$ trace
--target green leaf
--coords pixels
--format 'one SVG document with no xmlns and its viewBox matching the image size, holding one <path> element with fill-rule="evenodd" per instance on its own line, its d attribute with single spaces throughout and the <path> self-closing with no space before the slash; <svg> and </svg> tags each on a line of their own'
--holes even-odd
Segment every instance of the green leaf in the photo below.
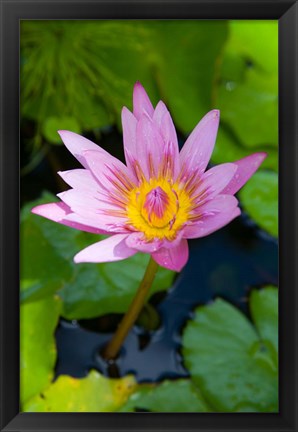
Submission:
<svg viewBox="0 0 298 432">
<path fill-rule="evenodd" d="M 241 202 L 242 202 L 244 209 L 253 220 L 262 228 L 277 238 L 278 234 L 278 176 L 275 172 L 263 171 L 261 170 L 254 174 L 254 175 L 242 189 L 239 194 Z"/>
<path fill-rule="evenodd" d="M 79 124 L 74 117 L 56 117 L 52 116 L 47 118 L 42 125 L 43 134 L 46 139 L 53 144 L 62 144 L 62 141 L 58 133 L 58 130 L 69 130 L 76 133 L 81 133 L 81 129 Z"/>
<path fill-rule="evenodd" d="M 21 282 L 20 284 L 22 301 L 28 300 L 33 301 L 47 296 L 54 293 L 63 287 L 66 281 L 72 277 L 72 263 L 63 256 L 62 250 L 56 247 L 55 239 L 60 240 L 63 247 L 63 241 L 70 241 L 64 237 L 69 234 L 70 238 L 74 231 L 71 229 L 66 231 L 64 227 L 30 213 L 30 210 L 38 203 L 50 202 L 57 200 L 50 194 L 46 194 L 43 199 L 29 204 L 22 210 L 20 231 L 21 235 L 20 249 L 21 259 Z M 56 228 L 52 227 L 56 224 Z"/>
<path fill-rule="evenodd" d="M 29 400 L 24 407 L 24 411 L 29 412 L 110 412 L 117 411 L 126 401 L 128 397 L 136 386 L 136 382 L 132 376 L 128 376 L 118 379 L 111 379 L 104 377 L 95 371 L 91 371 L 87 377 L 79 379 L 64 375 L 57 377 L 59 378 L 40 394 Z"/>
<path fill-rule="evenodd" d="M 209 408 L 198 390 L 190 380 L 183 379 L 173 380 L 174 381 L 167 380 L 158 385 L 143 384 L 139 385 L 136 391 L 129 398 L 126 404 L 121 408 L 120 412 L 133 412 L 137 410 L 143 410 L 155 412 L 208 412 Z"/>
<path fill-rule="evenodd" d="M 267 156 L 261 165 L 263 169 L 270 169 L 276 171 L 278 170 L 278 150 L 272 145 L 261 146 L 257 147 L 252 150 L 244 146 L 243 144 L 227 126 L 225 123 L 221 122 L 219 128 L 216 143 L 212 155 L 212 162 L 215 164 L 219 164 L 227 162 L 233 162 L 245 157 L 255 152 L 267 151 Z"/>
<path fill-rule="evenodd" d="M 223 55 L 223 59 L 214 90 L 214 106 L 221 110 L 221 120 L 217 142 L 212 158 L 213 163 L 219 163 L 236 160 L 249 154 L 253 151 L 264 151 L 269 154 L 262 166 L 278 171 L 278 36 L 278 21 L 231 21 L 229 25 L 230 33 Z"/>
<path fill-rule="evenodd" d="M 157 32 L 153 34 L 154 53 L 150 54 L 155 65 L 155 72 L 162 99 L 168 106 L 175 121 L 175 125 L 185 133 L 189 133 L 205 114 L 212 108 L 212 89 L 216 73 L 216 67 L 228 33 L 228 23 L 224 21 L 198 21 L 188 20 L 179 22 L 175 21 L 157 22 L 156 27 Z"/>
<path fill-rule="evenodd" d="M 75 319 L 90 318 L 109 313 L 124 313 L 132 299 L 144 274 L 150 255 L 139 253 L 121 262 L 97 264 L 75 264 L 72 259 L 78 251 L 104 238 L 100 236 L 82 232 L 30 213 L 31 208 L 40 203 L 56 201 L 55 197 L 47 193 L 42 199 L 27 205 L 22 212 L 21 273 L 21 300 L 29 301 L 46 296 L 57 291 L 63 300 L 63 306 L 62 315 L 69 319 Z M 150 294 L 167 289 L 171 286 L 175 273 L 160 267 L 153 284 Z"/>
<path fill-rule="evenodd" d="M 189 132 L 211 106 L 211 96 L 216 64 L 227 35 L 228 22 L 208 21 L 179 21 L 175 20 L 161 21 L 129 21 L 103 20 L 101 21 L 69 21 L 43 22 L 33 21 L 21 22 L 21 50 L 22 54 L 21 85 L 22 115 L 42 123 L 49 117 L 54 116 L 58 118 L 68 116 L 76 119 L 81 129 L 98 128 L 107 125 L 107 122 L 120 124 L 120 113 L 123 105 L 131 107 L 133 85 L 137 80 L 142 82 L 154 104 L 161 96 L 168 103 L 181 130 Z"/>
<path fill-rule="evenodd" d="M 48 116 L 55 116 L 59 118 L 65 116 L 74 117 L 82 129 L 99 128 L 117 122 L 120 126 L 120 119 L 119 115 L 123 106 L 131 103 L 133 84 L 138 80 L 142 80 L 152 92 L 156 94 L 151 71 L 147 61 L 147 44 L 150 39 L 151 30 L 145 22 L 125 21 L 101 20 L 103 21 L 61 21 L 42 23 L 37 21 L 23 22 L 21 28 L 22 70 L 21 75 L 22 87 L 22 112 L 26 117 L 34 118 L 39 122 L 44 122 Z"/>
<path fill-rule="evenodd" d="M 20 394 L 21 403 L 23 403 L 49 385 L 53 377 L 53 372 L 56 359 L 56 349 L 54 337 L 54 332 L 57 325 L 61 306 L 61 300 L 57 297 L 50 296 L 38 301 L 21 305 L 20 314 Z"/>
<path fill-rule="evenodd" d="M 277 21 L 231 21 L 230 26 L 230 36 L 226 46 L 218 92 L 217 105 L 221 112 L 222 121 L 228 124 L 245 146 L 253 147 L 273 144 L 277 146 L 278 134 L 278 28 Z"/>
<path fill-rule="evenodd" d="M 223 300 L 217 299 L 210 305 L 197 308 L 195 312 L 194 320 L 189 322 L 183 334 L 183 352 L 185 359 L 185 363 L 191 374 L 191 378 L 200 390 L 209 404 L 218 412 L 276 412 L 278 408 L 278 392 L 277 353 L 272 345 L 269 349 L 264 340 L 259 337 L 255 328 L 241 312 Z M 258 298 L 258 305 L 256 309 L 256 298 L 251 300 L 258 329 L 262 328 L 267 325 L 267 334 L 273 335 L 277 328 L 277 315 L 272 319 L 268 321 L 268 313 L 264 307 L 264 301 L 267 296 L 275 298 L 274 290 L 270 288 L 263 297 L 261 301 L 257 294 L 253 294 Z M 264 318 L 267 324 L 261 323 Z"/>
<path fill-rule="evenodd" d="M 269 286 L 265 289 L 259 290 L 253 290 L 251 294 L 250 303 L 250 308 L 252 316 L 259 333 L 262 340 L 267 343 L 272 345 L 272 351 L 276 353 L 278 352 L 278 291 L 274 286 Z"/>
<path fill-rule="evenodd" d="M 146 254 L 139 253 L 125 260 L 113 263 L 93 264 L 78 264 L 74 270 L 73 278 L 59 293 L 63 300 L 63 316 L 68 319 L 75 319 L 90 318 L 113 312 L 114 313 L 125 313 L 135 294 L 144 273 L 150 257 Z M 150 291 L 150 295 L 156 292 L 165 290 L 171 286 L 174 277 L 174 273 L 164 268 L 160 267 Z"/>
</svg>

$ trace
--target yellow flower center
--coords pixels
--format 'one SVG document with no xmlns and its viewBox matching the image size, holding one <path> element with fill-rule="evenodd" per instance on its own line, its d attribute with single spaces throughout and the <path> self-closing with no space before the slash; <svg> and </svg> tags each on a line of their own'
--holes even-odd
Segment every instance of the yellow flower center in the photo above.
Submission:
<svg viewBox="0 0 298 432">
<path fill-rule="evenodd" d="M 126 209 L 129 222 L 136 230 L 144 233 L 146 240 L 150 241 L 155 238 L 173 240 L 176 236 L 177 232 L 188 219 L 189 214 L 192 204 L 190 197 L 185 190 L 180 187 L 178 183 L 172 184 L 167 178 L 152 178 L 148 181 L 144 179 L 140 185 L 129 192 L 128 199 L 128 203 Z"/>
</svg>

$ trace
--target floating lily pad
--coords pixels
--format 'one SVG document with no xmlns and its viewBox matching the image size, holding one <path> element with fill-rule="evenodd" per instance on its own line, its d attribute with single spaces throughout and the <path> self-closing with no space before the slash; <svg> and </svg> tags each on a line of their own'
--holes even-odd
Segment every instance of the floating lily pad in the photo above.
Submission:
<svg viewBox="0 0 298 432">
<path fill-rule="evenodd" d="M 257 171 L 240 192 L 239 196 L 244 209 L 253 220 L 262 228 L 272 235 L 276 237 L 278 236 L 278 176 L 276 173 L 267 171 Z"/>
<path fill-rule="evenodd" d="M 47 296 L 54 293 L 63 287 L 66 281 L 71 278 L 72 272 L 72 267 L 71 262 L 65 259 L 57 248 L 53 247 L 53 243 L 51 238 L 46 236 L 47 228 L 49 225 L 47 220 L 45 225 L 41 219 L 29 213 L 29 208 L 34 207 L 30 205 L 22 212 L 20 234 L 21 240 L 20 244 L 21 256 L 21 300 L 36 300 Z M 55 234 L 58 239 L 64 233 L 64 229 L 57 227 Z"/>
<path fill-rule="evenodd" d="M 267 152 L 267 156 L 264 160 L 261 165 L 262 169 L 269 169 L 274 171 L 278 171 L 278 151 L 275 145 L 260 145 L 259 147 L 255 147 L 253 150 L 244 146 L 240 139 L 238 139 L 232 131 L 227 126 L 224 122 L 221 122 L 219 128 L 216 143 L 212 155 L 212 162 L 215 164 L 219 164 L 227 162 L 233 162 L 240 159 L 245 157 L 255 152 Z"/>
<path fill-rule="evenodd" d="M 104 377 L 95 371 L 91 371 L 87 377 L 79 379 L 64 375 L 59 376 L 57 380 L 41 393 L 28 401 L 24 407 L 24 411 L 29 412 L 110 412 L 117 411 L 125 402 L 136 386 L 136 382 L 132 376 L 128 376 L 120 379 L 111 379 Z"/>
<path fill-rule="evenodd" d="M 167 380 L 157 385 L 142 384 L 138 386 L 137 390 L 130 396 L 126 404 L 121 408 L 121 412 L 147 411 L 158 412 L 207 412 L 210 410 L 199 391 L 190 380 L 183 379 L 173 380 L 174 381 Z"/>
<path fill-rule="evenodd" d="M 57 297 L 50 296 L 41 300 L 22 305 L 20 313 L 20 391 L 21 403 L 23 403 L 49 385 L 54 375 L 54 367 L 56 360 L 56 348 L 54 336 L 54 332 L 57 325 L 61 306 L 61 300 Z"/>
<path fill-rule="evenodd" d="M 250 301 L 250 307 L 251 313 L 257 329 L 262 340 L 268 344 L 272 345 L 272 353 L 278 353 L 278 292 L 276 288 L 272 286 L 265 289 L 252 291 Z"/>
<path fill-rule="evenodd" d="M 167 105 L 174 119 L 176 127 L 185 133 L 189 133 L 207 112 L 212 109 L 212 94 L 217 65 L 228 34 L 228 21 L 196 21 L 190 20 L 177 22 L 179 21 L 156 22 L 156 30 L 152 36 L 152 45 L 154 49 L 150 54 L 155 67 L 158 86 L 161 92 L 161 98 Z"/>
<path fill-rule="evenodd" d="M 223 60 L 218 75 L 218 79 L 214 89 L 214 106 L 221 110 L 220 135 L 212 158 L 213 162 L 218 163 L 227 160 L 227 153 L 231 162 L 254 151 L 266 151 L 268 156 L 262 167 L 278 170 L 278 61 L 278 23 L 274 21 L 231 21 L 229 25 L 230 33 L 223 54 Z"/>
<path fill-rule="evenodd" d="M 47 193 L 40 201 L 28 204 L 22 213 L 21 262 L 21 300 L 29 301 L 46 296 L 50 293 L 58 291 L 63 301 L 62 315 L 68 319 L 75 319 L 90 318 L 109 313 L 121 313 L 125 312 L 135 293 L 145 271 L 149 258 L 148 254 L 139 253 L 127 259 L 117 263 L 89 264 L 75 264 L 72 259 L 78 251 L 91 244 L 101 240 L 103 236 L 86 233 L 70 228 L 30 213 L 30 209 L 40 203 L 57 201 L 55 197 Z M 171 286 L 175 273 L 160 267 L 150 293 L 165 290 Z"/>
<path fill-rule="evenodd" d="M 231 21 L 230 26 L 230 36 L 225 49 L 218 91 L 217 105 L 221 112 L 221 119 L 228 124 L 239 139 L 247 146 L 252 147 L 269 144 L 277 145 L 278 135 L 278 28 L 277 21 Z"/>
<path fill-rule="evenodd" d="M 183 352 L 185 363 L 191 374 L 191 378 L 198 387 L 209 404 L 218 412 L 276 412 L 278 408 L 278 377 L 276 344 L 271 342 L 277 337 L 276 289 L 270 287 L 258 293 L 253 293 L 250 302 L 253 318 L 256 322 L 257 330 L 253 325 L 239 310 L 223 300 L 217 299 L 210 305 L 197 308 L 193 320 L 188 323 L 183 335 Z"/>
</svg>

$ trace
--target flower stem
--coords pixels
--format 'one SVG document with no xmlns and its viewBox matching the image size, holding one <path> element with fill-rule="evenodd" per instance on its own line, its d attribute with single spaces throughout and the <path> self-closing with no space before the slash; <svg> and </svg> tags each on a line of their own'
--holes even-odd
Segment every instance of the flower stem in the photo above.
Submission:
<svg viewBox="0 0 298 432">
<path fill-rule="evenodd" d="M 139 315 L 142 309 L 146 299 L 148 293 L 152 285 L 153 281 L 158 269 L 158 264 L 150 256 L 150 259 L 144 275 L 137 292 L 127 312 L 120 323 L 116 331 L 111 340 L 106 347 L 103 353 L 103 357 L 108 360 L 113 359 L 116 357 L 126 337 Z"/>
</svg>

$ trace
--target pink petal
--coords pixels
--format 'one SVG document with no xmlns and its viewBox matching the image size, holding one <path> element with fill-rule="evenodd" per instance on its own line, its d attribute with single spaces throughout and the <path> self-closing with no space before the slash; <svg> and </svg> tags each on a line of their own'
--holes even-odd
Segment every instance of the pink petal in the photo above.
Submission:
<svg viewBox="0 0 298 432">
<path fill-rule="evenodd" d="M 106 190 L 117 189 L 117 188 L 113 182 L 123 186 L 123 189 L 128 190 L 134 187 L 134 178 L 131 172 L 121 161 L 109 154 L 103 154 L 96 151 L 91 150 L 85 152 L 84 156 L 88 165 L 88 167 L 99 182 Z M 126 183 L 126 188 L 123 183 L 123 182 Z"/>
<path fill-rule="evenodd" d="M 148 96 L 145 90 L 142 85 L 138 82 L 134 85 L 133 96 L 133 112 L 134 116 L 138 119 L 144 114 L 149 115 L 147 116 L 152 117 L 154 112 L 154 109 Z"/>
<path fill-rule="evenodd" d="M 144 238 L 144 234 L 139 232 L 137 232 L 130 234 L 126 239 L 126 243 L 128 247 L 132 248 L 145 253 L 151 253 L 157 251 L 161 247 L 163 243 L 162 240 L 158 239 L 149 242 Z"/>
<path fill-rule="evenodd" d="M 122 110 L 122 123 L 123 133 L 124 151 L 127 165 L 129 168 L 131 164 L 131 160 L 129 155 L 133 155 L 137 156 L 137 145 L 136 136 L 137 120 L 133 114 L 125 107 Z"/>
<path fill-rule="evenodd" d="M 184 267 L 187 262 L 189 256 L 188 245 L 186 239 L 182 239 L 176 246 L 170 249 L 166 248 L 162 248 L 152 254 L 153 259 L 161 266 L 178 272 Z"/>
<path fill-rule="evenodd" d="M 92 150 L 100 152 L 104 154 L 109 154 L 105 150 L 91 141 L 73 132 L 62 130 L 58 131 L 58 132 L 62 140 L 67 148 L 85 168 L 89 168 L 88 167 L 85 160 L 84 153 L 87 150 Z"/>
<path fill-rule="evenodd" d="M 96 190 L 100 190 L 100 186 L 90 171 L 86 169 L 72 169 L 74 170 L 63 171 L 63 172 L 59 171 L 58 173 L 65 182 L 70 186 L 75 189 L 84 190 L 87 192 L 91 192 L 94 194 Z"/>
<path fill-rule="evenodd" d="M 169 149 L 170 154 L 174 161 L 174 178 L 176 178 L 180 170 L 180 165 L 179 150 L 177 136 L 176 132 L 171 116 L 164 103 L 161 100 L 157 105 L 153 115 L 153 121 L 157 126 L 160 133 Z"/>
<path fill-rule="evenodd" d="M 117 261 L 122 260 L 131 256 L 134 255 L 137 251 L 129 248 L 126 244 L 125 240 L 128 234 L 117 234 L 110 237 L 106 239 L 89 246 L 81 251 L 75 255 L 74 260 L 75 263 L 88 262 L 93 263 L 97 263 Z"/>
<path fill-rule="evenodd" d="M 125 224 L 125 220 L 108 215 L 100 214 L 97 218 L 93 218 L 77 213 L 71 213 L 66 215 L 64 220 L 73 223 L 81 224 L 85 224 L 95 229 L 100 230 L 104 233 L 108 234 L 115 233 L 128 233 Z"/>
<path fill-rule="evenodd" d="M 238 202 L 236 198 L 230 195 L 220 195 L 202 206 L 200 210 L 202 213 L 202 217 L 196 222 L 194 222 L 190 225 L 185 227 L 183 236 L 186 238 L 196 238 L 203 237 L 210 234 L 226 225 L 230 222 L 236 217 L 240 215 L 241 211 L 237 206 Z"/>
<path fill-rule="evenodd" d="M 165 149 L 165 145 L 161 135 L 151 119 L 143 115 L 138 122 L 137 127 L 137 133 L 138 151 L 136 157 L 139 162 L 142 169 L 147 179 L 158 175 L 159 167 L 162 160 L 164 151 Z"/>
<path fill-rule="evenodd" d="M 97 229 L 103 230 L 106 232 L 126 232 L 125 224 L 127 221 L 125 211 L 125 207 L 126 203 L 124 198 L 120 196 L 112 197 L 111 192 L 112 186 L 110 185 L 109 190 L 103 188 L 96 180 L 90 171 L 86 170 L 74 170 L 61 173 L 62 177 L 71 185 L 77 188 L 58 194 L 59 198 L 70 208 L 73 213 L 64 217 L 70 222 L 82 223 Z"/>
<path fill-rule="evenodd" d="M 116 207 L 109 199 L 100 194 L 96 195 L 96 191 L 94 191 L 94 195 L 92 195 L 92 191 L 88 192 L 80 190 L 74 189 L 69 190 L 56 195 L 74 212 L 86 218 L 90 221 L 93 220 L 101 222 L 106 214 L 108 219 L 113 222 L 123 223 L 124 219 L 124 212 L 123 208 Z"/>
<path fill-rule="evenodd" d="M 99 229 L 96 227 L 90 226 L 87 224 L 74 222 L 66 219 L 65 218 L 69 216 L 71 211 L 69 207 L 65 204 L 61 202 L 45 204 L 34 207 L 31 211 L 33 213 L 44 217 L 51 220 L 70 227 L 83 231 L 98 234 L 107 234 L 106 230 Z"/>
<path fill-rule="evenodd" d="M 185 165 L 189 171 L 198 171 L 198 173 L 203 173 L 209 161 L 215 144 L 219 122 L 219 110 L 214 110 L 207 113 L 198 124 L 188 138 L 183 147 L 180 153 L 181 166 Z"/>
<path fill-rule="evenodd" d="M 222 192 L 222 193 L 227 194 L 235 194 L 247 181 L 255 172 L 259 167 L 265 158 L 266 158 L 267 154 L 263 152 L 258 152 L 260 153 L 255 153 L 232 163 L 238 166 L 238 170 L 232 179 Z"/>
<path fill-rule="evenodd" d="M 237 165 L 230 163 L 226 163 L 224 164 L 218 165 L 210 169 L 203 174 L 200 184 L 194 192 L 194 195 L 202 196 L 203 197 L 206 195 L 208 199 L 213 197 L 220 193 L 231 180 L 237 170 Z"/>
</svg>

